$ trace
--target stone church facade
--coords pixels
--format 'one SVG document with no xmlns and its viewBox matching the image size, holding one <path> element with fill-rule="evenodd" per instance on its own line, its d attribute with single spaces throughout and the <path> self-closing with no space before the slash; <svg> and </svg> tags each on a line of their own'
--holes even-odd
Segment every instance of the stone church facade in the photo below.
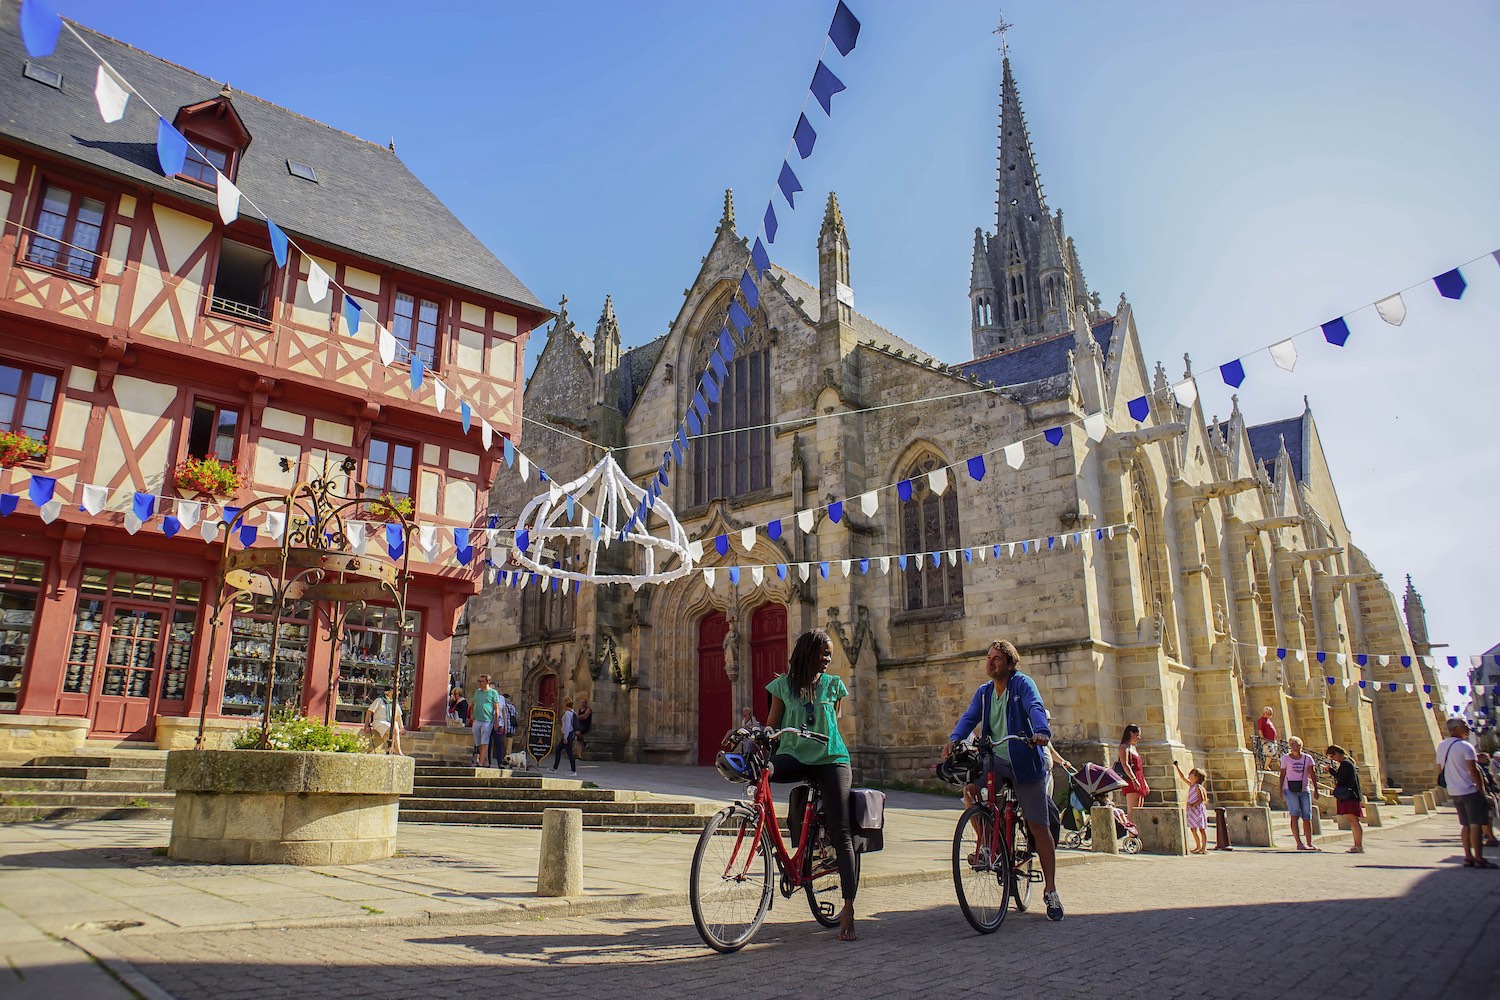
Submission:
<svg viewBox="0 0 1500 1000">
<path fill-rule="evenodd" d="M 976 231 L 971 289 L 972 360 L 948 365 L 854 310 L 853 246 L 835 196 L 829 195 L 819 238 L 816 285 L 775 266 L 762 283 L 747 342 L 730 365 L 719 408 L 663 495 L 712 566 L 831 561 L 832 573 L 742 574 L 737 584 L 696 573 L 665 585 L 487 589 L 470 604 L 467 677 L 489 672 L 524 705 L 583 695 L 596 706 L 592 751 L 639 762 L 707 763 L 742 705 L 765 717 L 764 683 L 784 668 L 791 643 L 805 628 L 827 627 L 850 695 L 843 726 L 862 781 L 921 780 L 982 676 L 985 647 L 999 637 L 1016 642 L 1051 711 L 1055 737 L 1075 761 L 1110 757 L 1125 723 L 1140 724 L 1153 800 L 1176 800 L 1172 761 L 1206 768 L 1221 801 L 1251 802 L 1256 785 L 1250 722 L 1269 704 L 1281 731 L 1301 735 L 1312 749 L 1339 741 L 1361 762 L 1367 787 L 1427 785 L 1439 725 L 1420 693 L 1371 695 L 1345 680 L 1432 684 L 1414 651 L 1394 595 L 1351 538 L 1311 411 L 1253 425 L 1235 404 L 1226 420 L 1180 402 L 1161 363 L 1148 367 L 1128 300 L 1106 310 L 1086 286 L 1077 249 L 1044 199 L 1008 59 L 1004 63 L 996 230 Z M 636 482 L 649 482 L 697 385 L 748 257 L 729 195 L 711 245 L 667 334 L 627 352 L 609 300 L 591 335 L 577 329 L 564 303 L 525 392 L 525 413 L 568 434 L 533 429 L 526 450 L 560 482 L 579 474 L 610 447 Z M 872 515 L 852 501 L 837 523 L 820 510 L 809 533 L 794 527 L 794 513 L 911 479 L 910 502 L 885 489 Z M 1019 470 L 992 454 L 981 482 L 966 474 L 964 460 L 1027 438 Z M 1069 541 L 1033 554 L 981 559 L 992 543 L 1049 536 Z M 877 557 L 935 550 L 965 555 L 879 572 Z M 529 496 L 509 488 L 491 493 L 491 510 L 511 522 Z M 787 529 L 774 541 L 761 529 L 745 552 L 739 530 L 779 518 Z M 1127 412 L 1127 402 L 1147 395 L 1152 412 L 1140 423 Z M 925 473 L 956 464 L 940 494 Z M 727 557 L 715 551 L 720 534 L 732 539 Z M 868 557 L 869 573 L 840 569 Z M 1039 435 L 1063 427 L 1056 446 Z"/>
</svg>

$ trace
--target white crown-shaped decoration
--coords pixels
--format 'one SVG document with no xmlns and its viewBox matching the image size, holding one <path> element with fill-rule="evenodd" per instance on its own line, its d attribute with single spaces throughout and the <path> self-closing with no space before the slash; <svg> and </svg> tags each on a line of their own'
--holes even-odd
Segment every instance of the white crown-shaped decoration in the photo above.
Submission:
<svg viewBox="0 0 1500 1000">
<path fill-rule="evenodd" d="M 656 497 L 641 525 L 629 522 L 648 494 L 629 479 L 610 453 L 580 477 L 561 486 L 551 482 L 548 492 L 535 497 L 524 507 L 517 522 L 513 558 L 530 571 L 546 577 L 600 584 L 622 583 L 637 587 L 645 583 L 665 583 L 689 574 L 694 566 L 686 533 L 665 501 Z M 640 547 L 643 559 L 631 562 L 645 571 L 639 574 L 598 573 L 599 550 L 618 544 Z M 549 563 L 549 553 L 570 552 L 568 560 Z M 653 522 L 663 522 L 652 531 Z"/>
</svg>

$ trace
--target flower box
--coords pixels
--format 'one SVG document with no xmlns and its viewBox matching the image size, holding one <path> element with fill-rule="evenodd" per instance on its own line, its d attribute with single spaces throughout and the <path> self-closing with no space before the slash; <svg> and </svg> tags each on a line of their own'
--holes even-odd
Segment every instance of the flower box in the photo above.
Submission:
<svg viewBox="0 0 1500 1000">
<path fill-rule="evenodd" d="M 179 492 L 186 497 L 204 496 L 221 499 L 230 498 L 237 494 L 243 484 L 241 474 L 232 464 L 222 462 L 215 457 L 187 458 L 174 468 L 174 482 Z"/>
<path fill-rule="evenodd" d="M 10 467 L 26 462 L 43 460 L 47 457 L 48 447 L 45 439 L 38 439 L 21 432 L 0 431 L 0 467 Z"/>
</svg>

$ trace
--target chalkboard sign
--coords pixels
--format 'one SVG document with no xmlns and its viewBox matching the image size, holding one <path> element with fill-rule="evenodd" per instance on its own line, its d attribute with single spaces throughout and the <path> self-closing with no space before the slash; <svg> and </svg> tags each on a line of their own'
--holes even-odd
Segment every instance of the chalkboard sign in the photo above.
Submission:
<svg viewBox="0 0 1500 1000">
<path fill-rule="evenodd" d="M 533 758 L 539 762 L 553 749 L 556 713 L 552 708 L 533 708 L 529 714 L 527 737 L 527 748 Z"/>
</svg>

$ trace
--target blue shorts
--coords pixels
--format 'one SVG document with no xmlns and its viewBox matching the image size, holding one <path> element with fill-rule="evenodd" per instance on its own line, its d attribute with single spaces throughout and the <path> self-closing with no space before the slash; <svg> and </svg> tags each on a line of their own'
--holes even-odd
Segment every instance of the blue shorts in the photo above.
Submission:
<svg viewBox="0 0 1500 1000">
<path fill-rule="evenodd" d="M 494 721 L 476 721 L 472 725 L 473 733 L 476 747 L 486 746 L 489 742 L 490 736 L 494 726 Z"/>
<path fill-rule="evenodd" d="M 1292 819 L 1301 819 L 1310 820 L 1312 808 L 1310 791 L 1306 790 L 1299 792 L 1292 791 L 1288 789 L 1285 793 L 1288 813 Z"/>
</svg>

